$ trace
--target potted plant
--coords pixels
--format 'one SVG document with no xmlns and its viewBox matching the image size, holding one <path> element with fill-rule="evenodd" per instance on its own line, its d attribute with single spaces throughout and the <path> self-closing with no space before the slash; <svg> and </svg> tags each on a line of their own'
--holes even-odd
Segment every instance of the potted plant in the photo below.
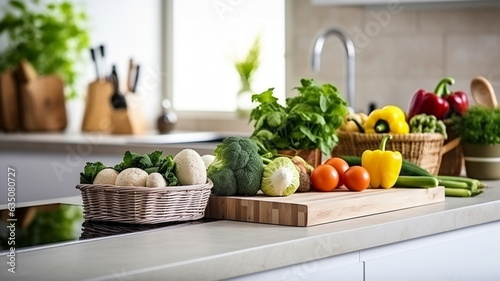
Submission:
<svg viewBox="0 0 500 281">
<path fill-rule="evenodd" d="M 329 155 L 338 142 L 337 129 L 342 126 L 344 118 L 348 111 L 347 103 L 341 96 L 337 88 L 330 84 L 318 85 L 314 79 L 301 79 L 301 86 L 294 88 L 299 91 L 297 96 L 287 98 L 284 106 L 279 103 L 277 98 L 273 96 L 273 88 L 267 90 L 260 94 L 252 95 L 252 101 L 258 104 L 250 113 L 250 122 L 254 121 L 254 130 L 251 137 L 258 145 L 262 153 L 299 155 L 312 165 L 316 166 L 321 160 L 321 154 Z"/>
<path fill-rule="evenodd" d="M 235 67 L 240 77 L 241 87 L 237 94 L 237 113 L 239 117 L 243 117 L 248 118 L 253 106 L 252 101 L 252 96 L 254 93 L 251 84 L 255 73 L 260 65 L 260 53 L 261 49 L 260 42 L 260 37 L 256 37 L 245 58 L 235 63 Z"/>
<path fill-rule="evenodd" d="M 486 180 L 491 180 L 500 179 L 500 108 L 494 108 L 479 106 L 473 106 L 461 117 L 455 117 L 452 121 L 452 129 L 461 139 L 465 163 L 466 172 L 468 177 Z"/>
<path fill-rule="evenodd" d="M 73 98 L 77 96 L 75 86 L 78 75 L 75 65 L 83 58 L 82 53 L 89 45 L 89 34 L 85 26 L 87 18 L 86 14 L 75 9 L 73 3 L 67 0 L 46 2 L 37 0 L 25 1 L 12 0 L 3 8 L 3 17 L 0 21 L 0 35 L 7 35 L 9 43 L 0 53 L 0 71 L 15 68 L 22 60 L 26 60 L 33 65 L 39 75 L 51 74 L 60 75 L 68 89 L 67 98 Z"/>
</svg>

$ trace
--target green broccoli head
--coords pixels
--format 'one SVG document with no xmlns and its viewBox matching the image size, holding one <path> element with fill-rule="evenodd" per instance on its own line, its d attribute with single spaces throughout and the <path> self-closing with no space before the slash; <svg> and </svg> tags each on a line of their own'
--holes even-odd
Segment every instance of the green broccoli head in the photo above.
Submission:
<svg viewBox="0 0 500 281">
<path fill-rule="evenodd" d="M 221 144 L 218 145 L 214 151 L 215 160 L 208 168 L 207 175 L 212 181 L 214 185 L 211 191 L 216 195 L 254 195 L 259 191 L 263 170 L 264 168 L 261 157 L 258 152 L 258 147 L 251 139 L 242 137 L 233 136 L 224 139 Z"/>
<path fill-rule="evenodd" d="M 226 196 L 235 195 L 237 191 L 237 183 L 234 171 L 228 167 L 218 166 L 210 166 L 213 168 L 209 168 L 207 172 L 207 177 L 211 179 L 213 183 L 212 191 L 215 195 Z"/>
</svg>

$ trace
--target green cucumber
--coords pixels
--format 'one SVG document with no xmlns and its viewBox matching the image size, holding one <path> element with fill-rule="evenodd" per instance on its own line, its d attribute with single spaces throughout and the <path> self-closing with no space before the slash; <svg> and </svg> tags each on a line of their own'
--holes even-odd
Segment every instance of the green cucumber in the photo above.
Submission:
<svg viewBox="0 0 500 281">
<path fill-rule="evenodd" d="M 455 188 L 445 188 L 445 196 L 450 197 L 472 197 L 482 193 L 483 192 L 482 190 L 472 191 L 467 189 Z"/>
<path fill-rule="evenodd" d="M 345 160 L 349 165 L 350 166 L 361 166 L 361 157 L 355 156 L 349 156 L 343 155 L 345 156 L 337 156 Z"/>
<path fill-rule="evenodd" d="M 445 188 L 445 196 L 454 197 L 470 197 L 472 196 L 472 192 L 470 190 L 457 188 Z"/>
<path fill-rule="evenodd" d="M 467 183 L 465 182 L 450 180 L 438 179 L 440 187 L 441 186 L 448 188 L 467 189 L 471 190 L 470 189 Z"/>
<path fill-rule="evenodd" d="M 439 181 L 435 177 L 429 176 L 399 176 L 394 186 L 395 187 L 405 187 L 426 188 L 431 188 L 436 187 L 439 185 Z"/>
<path fill-rule="evenodd" d="M 484 188 L 485 186 L 485 184 L 480 181 L 476 179 L 466 177 L 452 176 L 445 176 L 439 175 L 436 177 L 440 180 L 447 180 L 463 182 L 467 183 L 468 187 L 472 190 L 475 190 L 479 188 Z"/>
<path fill-rule="evenodd" d="M 402 176 L 421 176 L 432 177 L 433 175 L 428 172 L 428 171 L 413 163 L 403 158 L 403 162 L 401 170 L 399 175 Z M 349 165 L 350 166 L 356 165 L 360 166 L 361 164 L 361 157 L 355 156 L 340 156 L 340 158 L 344 159 Z"/>
</svg>

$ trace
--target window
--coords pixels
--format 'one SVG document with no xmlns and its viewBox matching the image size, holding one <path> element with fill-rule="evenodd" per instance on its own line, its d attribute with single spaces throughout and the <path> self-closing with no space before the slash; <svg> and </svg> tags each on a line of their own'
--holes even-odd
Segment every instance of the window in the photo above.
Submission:
<svg viewBox="0 0 500 281">
<path fill-rule="evenodd" d="M 285 0 L 279 0 L 172 0 L 170 7 L 170 16 L 169 41 L 166 45 L 170 53 L 166 64 L 170 66 L 168 76 L 168 90 L 174 109 L 179 112 L 184 111 L 235 112 L 237 108 L 237 94 L 241 87 L 240 79 L 235 67 L 235 62 L 244 58 L 258 36 L 261 44 L 260 65 L 253 78 L 252 88 L 255 93 L 259 93 L 274 87 L 277 98 L 284 99 L 285 95 Z"/>
</svg>

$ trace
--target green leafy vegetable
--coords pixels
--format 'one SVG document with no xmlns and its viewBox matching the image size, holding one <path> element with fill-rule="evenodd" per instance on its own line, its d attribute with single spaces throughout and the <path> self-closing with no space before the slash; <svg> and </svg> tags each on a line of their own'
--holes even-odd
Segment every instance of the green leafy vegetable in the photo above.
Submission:
<svg viewBox="0 0 500 281">
<path fill-rule="evenodd" d="M 273 87 L 262 93 L 252 96 L 252 101 L 260 104 L 251 111 L 250 122 L 254 121 L 254 131 L 251 137 L 259 147 L 259 153 L 263 154 L 270 151 L 274 153 L 280 149 L 312 149 L 319 148 L 324 155 L 329 155 L 338 142 L 336 131 L 343 123 L 343 117 L 348 113 L 346 101 L 341 96 L 337 88 L 330 84 L 319 85 L 312 79 L 301 79 L 301 87 L 295 88 L 299 92 L 297 96 L 286 99 L 286 107 L 279 104 L 277 98 L 273 96 Z"/>
<path fill-rule="evenodd" d="M 128 168 L 139 168 L 145 170 L 149 174 L 155 172 L 162 174 L 166 181 L 168 186 L 174 186 L 179 185 L 179 181 L 175 175 L 175 163 L 172 155 L 162 156 L 162 151 L 155 151 L 148 154 L 135 153 L 127 150 L 124 154 L 123 161 L 113 167 L 118 173 Z"/>
<path fill-rule="evenodd" d="M 490 108 L 479 106 L 472 106 L 462 117 L 456 116 L 452 118 L 452 129 L 457 135 L 461 137 L 462 142 L 472 144 L 500 144 L 500 108 Z"/>
<path fill-rule="evenodd" d="M 175 174 L 175 167 L 176 163 L 174 162 L 172 154 L 167 156 L 159 159 L 158 166 L 158 173 L 162 174 L 166 180 L 167 181 L 167 185 L 171 186 L 175 186 L 179 185 L 179 181 Z"/>
<path fill-rule="evenodd" d="M 80 173 L 80 184 L 92 184 L 97 174 L 102 170 L 106 168 L 107 168 L 103 163 L 99 162 L 87 162 L 83 172 Z"/>
</svg>

